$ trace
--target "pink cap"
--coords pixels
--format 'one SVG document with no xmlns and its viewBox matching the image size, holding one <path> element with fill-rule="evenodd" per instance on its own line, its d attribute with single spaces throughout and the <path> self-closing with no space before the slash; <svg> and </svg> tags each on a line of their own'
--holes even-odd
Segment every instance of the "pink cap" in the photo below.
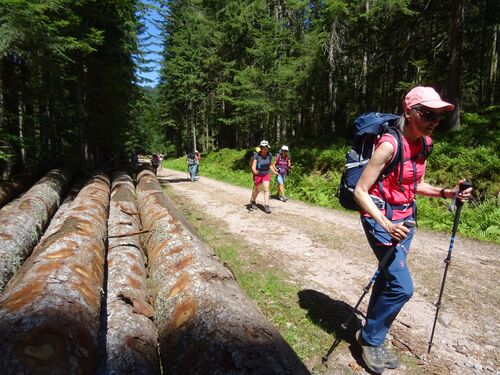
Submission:
<svg viewBox="0 0 500 375">
<path fill-rule="evenodd" d="M 418 104 L 420 104 L 426 107 L 434 109 L 443 109 L 447 111 L 453 111 L 455 107 L 453 104 L 443 101 L 440 96 L 432 87 L 416 86 L 407 93 L 404 100 L 404 109 L 410 108 Z"/>
</svg>

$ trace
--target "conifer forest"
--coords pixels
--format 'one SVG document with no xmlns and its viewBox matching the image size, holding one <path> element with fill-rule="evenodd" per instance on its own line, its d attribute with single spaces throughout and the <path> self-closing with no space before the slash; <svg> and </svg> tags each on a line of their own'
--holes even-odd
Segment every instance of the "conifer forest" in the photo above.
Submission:
<svg viewBox="0 0 500 375">
<path fill-rule="evenodd" d="M 114 157 L 124 157 L 133 147 L 147 151 L 160 148 L 180 155 L 196 143 L 204 151 L 222 147 L 239 148 L 250 147 L 264 136 L 278 142 L 309 139 L 337 139 L 350 137 L 353 117 L 365 111 L 400 112 L 403 94 L 415 84 L 432 85 L 448 100 L 458 106 L 444 126 L 453 129 L 461 127 L 460 113 L 477 111 L 499 103 L 500 90 L 498 57 L 500 5 L 496 0 L 466 1 L 405 0 L 319 1 L 295 0 L 162 0 L 143 3 L 136 0 L 73 1 L 65 0 L 1 0 L 0 5 L 0 169 L 4 177 L 31 169 L 45 169 L 66 159 L 89 164 L 100 164 Z M 154 87 L 138 78 L 137 71 L 147 58 L 146 52 L 154 42 L 162 46 L 160 81 Z M 153 9 L 156 13 L 154 21 L 161 32 L 153 39 L 144 24 L 142 17 Z"/>
</svg>

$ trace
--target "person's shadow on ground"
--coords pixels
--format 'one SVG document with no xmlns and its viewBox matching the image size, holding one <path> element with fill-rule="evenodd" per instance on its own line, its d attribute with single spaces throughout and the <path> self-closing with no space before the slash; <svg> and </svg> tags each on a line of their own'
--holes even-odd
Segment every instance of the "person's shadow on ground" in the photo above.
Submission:
<svg viewBox="0 0 500 375">
<path fill-rule="evenodd" d="M 177 178 L 165 176 L 157 176 L 157 178 L 160 184 L 163 185 L 169 184 L 180 183 L 191 181 L 190 178 Z"/>
<path fill-rule="evenodd" d="M 342 341 L 349 343 L 349 349 L 356 362 L 370 373 L 373 373 L 367 369 L 362 358 L 361 349 L 357 342 L 356 333 L 361 329 L 362 325 L 361 320 L 355 315 L 351 320 L 346 330 L 341 327 L 348 318 L 354 307 L 340 300 L 335 300 L 324 294 L 318 291 L 310 289 L 305 289 L 298 293 L 300 307 L 306 310 L 308 319 L 326 332 L 335 336 L 332 340 L 332 346 L 329 348 L 325 348 L 325 355 L 322 360 L 326 362 L 329 356 Z"/>
</svg>

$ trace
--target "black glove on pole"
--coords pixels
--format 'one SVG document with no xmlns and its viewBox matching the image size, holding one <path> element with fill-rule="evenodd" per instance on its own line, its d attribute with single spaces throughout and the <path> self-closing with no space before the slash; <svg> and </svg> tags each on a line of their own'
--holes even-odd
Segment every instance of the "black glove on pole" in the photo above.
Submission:
<svg viewBox="0 0 500 375">
<path fill-rule="evenodd" d="M 455 195 L 454 200 L 456 200 L 456 209 L 452 231 L 450 243 L 448 252 L 447 256 L 444 261 L 445 263 L 445 268 L 441 284 L 438 300 L 435 305 L 436 307 L 436 312 L 434 320 L 430 338 L 428 344 L 428 354 L 430 353 L 438 316 L 441 304 L 442 297 L 444 289 L 446 278 L 449 266 L 451 262 L 451 256 L 455 241 L 455 237 L 460 219 L 461 212 L 463 205 L 463 201 L 457 200 Z M 471 187 L 473 185 L 469 182 L 465 181 L 459 185 L 459 193 Z"/>
</svg>

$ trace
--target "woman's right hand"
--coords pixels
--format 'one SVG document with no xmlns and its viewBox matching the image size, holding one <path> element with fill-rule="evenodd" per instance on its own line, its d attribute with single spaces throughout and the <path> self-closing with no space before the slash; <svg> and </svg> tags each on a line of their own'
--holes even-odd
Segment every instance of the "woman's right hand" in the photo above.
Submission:
<svg viewBox="0 0 500 375">
<path fill-rule="evenodd" d="M 400 241 L 407 237 L 410 233 L 410 229 L 405 226 L 403 222 L 399 223 L 393 223 L 389 222 L 386 227 L 386 231 L 390 234 L 393 239 L 399 242 Z"/>
</svg>

